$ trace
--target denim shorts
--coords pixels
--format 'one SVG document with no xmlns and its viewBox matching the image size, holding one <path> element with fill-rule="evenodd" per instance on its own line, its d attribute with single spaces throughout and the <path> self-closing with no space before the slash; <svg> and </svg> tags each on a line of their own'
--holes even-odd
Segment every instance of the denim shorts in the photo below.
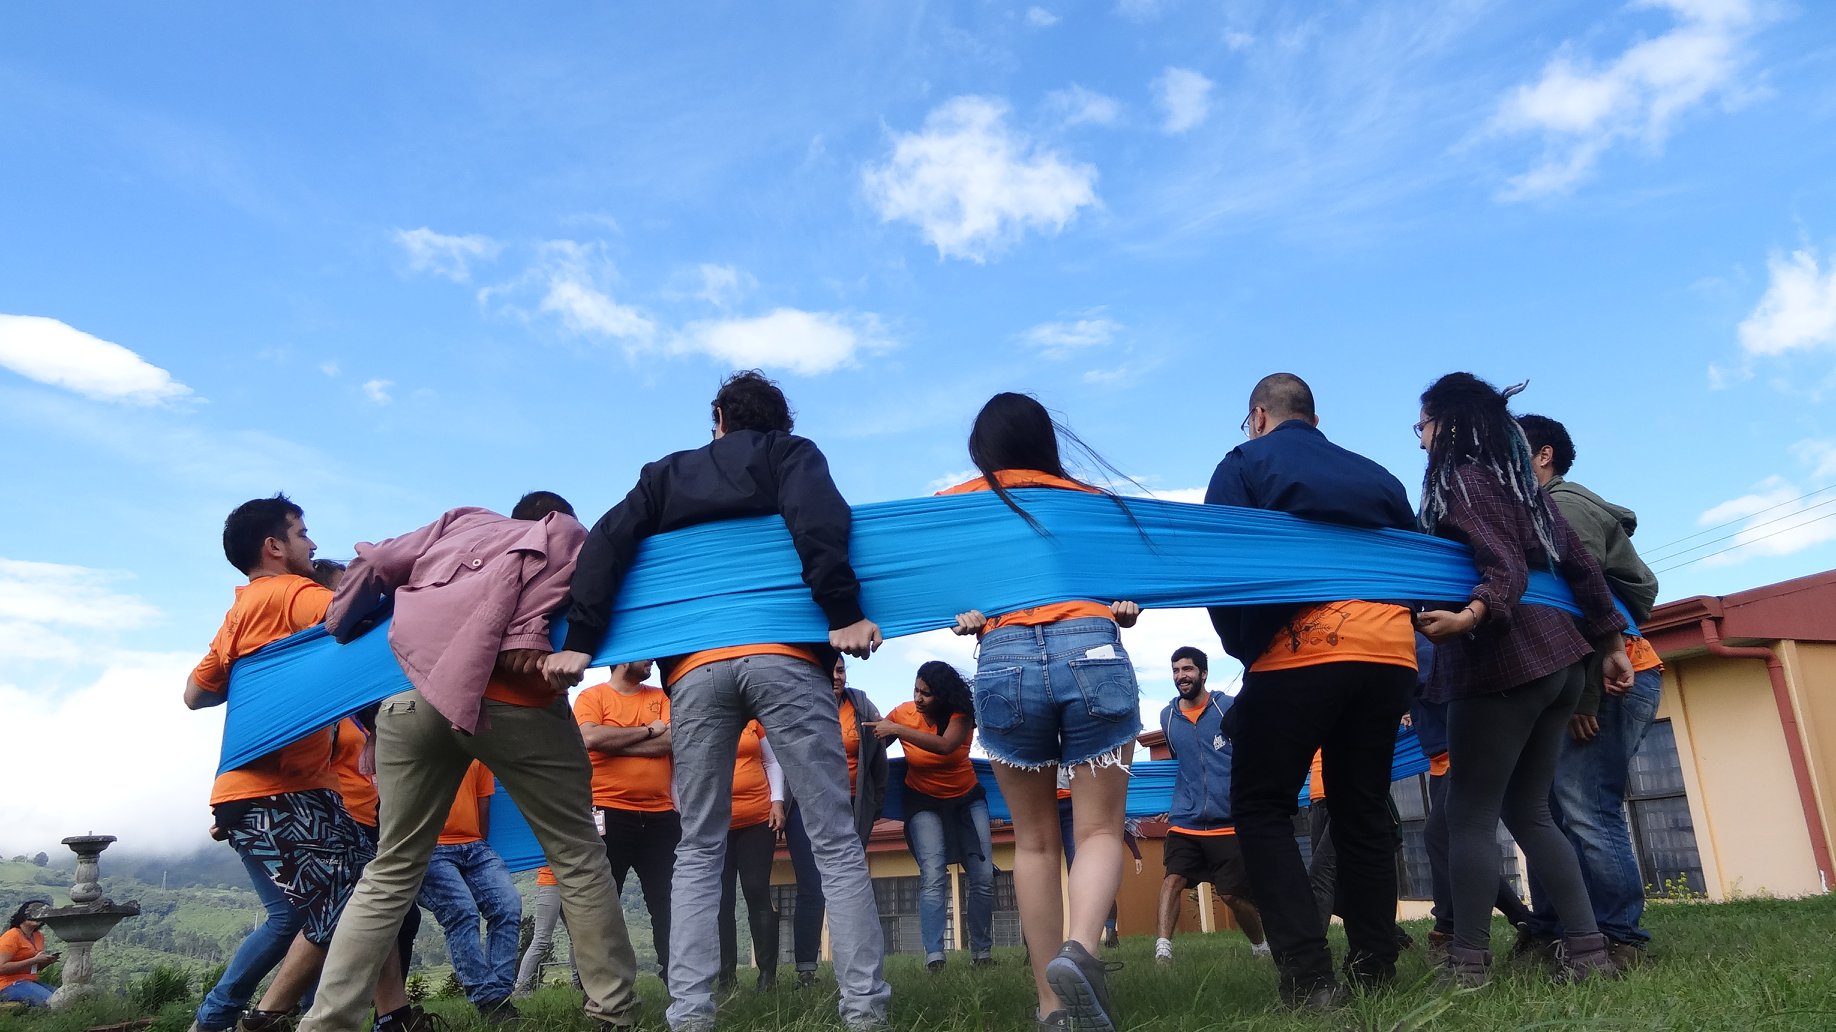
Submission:
<svg viewBox="0 0 1836 1032">
<path fill-rule="evenodd" d="M 1070 766 L 1102 758 L 1131 742 L 1140 730 L 1139 691 L 1132 664 L 1121 644 L 1117 624 L 1102 618 L 1080 618 L 1045 625 L 1000 627 L 981 639 L 973 694 L 977 726 L 984 749 L 991 758 L 1013 767 Z"/>
</svg>

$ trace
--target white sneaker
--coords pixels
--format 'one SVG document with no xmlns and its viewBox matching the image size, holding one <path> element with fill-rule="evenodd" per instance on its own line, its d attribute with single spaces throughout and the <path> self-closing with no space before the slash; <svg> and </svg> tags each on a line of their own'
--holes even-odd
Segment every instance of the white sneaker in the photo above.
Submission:
<svg viewBox="0 0 1836 1032">
<path fill-rule="evenodd" d="M 1157 963 L 1163 965 L 1170 965 L 1173 960 L 1172 942 L 1166 938 L 1158 938 L 1156 942 L 1154 958 Z"/>
<path fill-rule="evenodd" d="M 1268 957 L 1273 955 L 1270 947 L 1266 941 L 1259 943 L 1252 943 L 1251 948 L 1252 956 L 1257 957 Z"/>
</svg>

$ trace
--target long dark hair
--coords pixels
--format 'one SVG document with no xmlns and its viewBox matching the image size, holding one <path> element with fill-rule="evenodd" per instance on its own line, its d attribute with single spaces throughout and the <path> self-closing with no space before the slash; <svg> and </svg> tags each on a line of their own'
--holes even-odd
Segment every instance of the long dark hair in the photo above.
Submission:
<svg viewBox="0 0 1836 1032">
<path fill-rule="evenodd" d="M 1468 372 L 1454 372 L 1441 377 L 1424 391 L 1420 400 L 1424 416 L 1435 423 L 1435 433 L 1430 440 L 1418 519 L 1423 532 L 1433 534 L 1447 513 L 1452 492 L 1463 491 L 1455 472 L 1463 466 L 1476 466 L 1512 492 L 1529 513 L 1537 537 L 1551 566 L 1559 557 L 1550 508 L 1534 474 L 1533 459 L 1525 434 L 1508 409 L 1508 399 L 1523 389 L 1529 381 L 1501 390 Z"/>
<path fill-rule="evenodd" d="M 965 715 L 973 726 L 974 722 L 973 703 L 969 686 L 958 671 L 948 663 L 934 660 L 925 663 L 917 670 L 917 677 L 931 690 L 933 701 L 928 716 L 938 734 L 944 733 L 955 714 Z"/>
<path fill-rule="evenodd" d="M 1119 481 L 1135 482 L 1103 459 L 1069 428 L 1055 420 L 1038 400 L 1027 394 L 1003 392 L 992 397 L 979 412 L 973 424 L 968 443 L 970 458 L 988 485 L 1012 511 L 1021 516 L 1037 533 L 1050 536 L 1048 531 L 1016 501 L 994 474 L 1004 470 L 1036 470 L 1108 495 L 1134 521 L 1125 502 L 1112 491 L 1088 483 L 1071 475 L 1064 466 L 1060 445 L 1061 439 L 1091 464 Z"/>
<path fill-rule="evenodd" d="M 16 929 L 28 920 L 42 921 L 42 914 L 49 909 L 49 903 L 44 900 L 35 899 L 25 901 L 18 907 L 9 920 L 8 929 Z"/>
</svg>

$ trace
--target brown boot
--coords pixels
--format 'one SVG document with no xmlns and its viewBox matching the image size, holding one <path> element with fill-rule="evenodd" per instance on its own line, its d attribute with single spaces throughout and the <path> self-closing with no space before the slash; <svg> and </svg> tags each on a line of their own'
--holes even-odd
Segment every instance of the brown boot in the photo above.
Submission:
<svg viewBox="0 0 1836 1032">
<path fill-rule="evenodd" d="M 1489 982 L 1492 955 L 1489 950 L 1466 947 L 1450 942 L 1447 948 L 1446 960 L 1439 970 L 1438 980 L 1443 986 L 1462 989 L 1482 987 Z"/>
<path fill-rule="evenodd" d="M 1451 932 L 1431 931 L 1427 935 L 1425 951 L 1427 961 L 1431 967 L 1438 967 L 1444 965 L 1446 961 L 1448 948 L 1453 943 L 1453 936 Z"/>
<path fill-rule="evenodd" d="M 1610 980 L 1618 978 L 1619 972 L 1608 949 L 1606 937 L 1598 932 L 1590 935 L 1565 937 L 1558 945 L 1557 953 L 1559 964 L 1556 980 L 1563 983 L 1575 983 L 1591 978 Z"/>
<path fill-rule="evenodd" d="M 1622 973 L 1629 969 L 1642 966 L 1646 959 L 1646 952 L 1644 948 L 1628 943 L 1609 941 L 1608 950 L 1616 968 Z"/>
</svg>

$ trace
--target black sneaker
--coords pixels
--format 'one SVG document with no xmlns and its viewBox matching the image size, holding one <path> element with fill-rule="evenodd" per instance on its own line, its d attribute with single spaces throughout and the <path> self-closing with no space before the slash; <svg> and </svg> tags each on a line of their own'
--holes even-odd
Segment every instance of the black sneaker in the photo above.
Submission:
<svg viewBox="0 0 1836 1032">
<path fill-rule="evenodd" d="M 264 1011 L 252 1008 L 244 1013 L 235 1026 L 239 1032 L 290 1032 L 297 1027 L 300 1016 L 299 1010 L 283 1011 Z"/>
<path fill-rule="evenodd" d="M 817 972 L 812 970 L 802 970 L 797 972 L 796 982 L 795 984 L 798 989 L 817 987 L 819 981 Z"/>
<path fill-rule="evenodd" d="M 942 958 L 928 961 L 926 966 L 929 973 L 933 975 L 940 974 L 945 969 L 946 963 Z"/>
<path fill-rule="evenodd" d="M 971 963 L 972 968 L 987 968 L 996 966 L 997 962 L 993 956 L 979 956 L 972 958 Z"/>
<path fill-rule="evenodd" d="M 1122 966 L 1107 964 L 1090 955 L 1084 947 L 1075 941 L 1067 941 L 1046 967 L 1046 980 L 1065 1006 L 1070 1026 L 1076 1032 L 1114 1032 L 1116 1026 L 1111 1012 L 1112 1006 L 1107 984 L 1107 973 Z"/>
<path fill-rule="evenodd" d="M 498 1024 L 519 1020 L 520 1015 L 509 998 L 505 997 L 497 1000 L 482 1001 L 476 1004 L 476 1010 L 487 1023 Z"/>
</svg>

